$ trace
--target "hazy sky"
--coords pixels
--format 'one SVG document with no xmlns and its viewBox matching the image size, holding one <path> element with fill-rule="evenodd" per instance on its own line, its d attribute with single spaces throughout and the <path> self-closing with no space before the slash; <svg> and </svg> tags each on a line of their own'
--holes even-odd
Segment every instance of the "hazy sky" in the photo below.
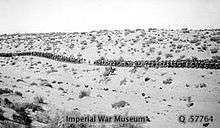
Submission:
<svg viewBox="0 0 220 128">
<path fill-rule="evenodd" d="M 141 28 L 145 29 L 150 27 L 163 28 L 180 28 L 185 27 L 197 29 L 202 28 L 220 28 L 220 0 L 0 0 L 0 33 L 33 32 L 46 32 L 59 31 L 63 32 L 86 31 L 104 29 L 126 29 L 124 28 L 132 29 Z"/>
</svg>

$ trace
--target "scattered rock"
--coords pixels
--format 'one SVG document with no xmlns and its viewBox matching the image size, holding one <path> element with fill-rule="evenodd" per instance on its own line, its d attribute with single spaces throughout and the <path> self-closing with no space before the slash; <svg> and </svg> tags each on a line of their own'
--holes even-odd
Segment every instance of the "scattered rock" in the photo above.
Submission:
<svg viewBox="0 0 220 128">
<path fill-rule="evenodd" d="M 168 53 L 166 55 L 165 53 L 165 58 L 172 58 L 174 56 L 172 54 Z"/>
<path fill-rule="evenodd" d="M 89 97 L 90 96 L 90 92 L 88 91 L 81 91 L 79 95 L 79 97 L 80 99 L 85 97 Z"/>
<path fill-rule="evenodd" d="M 187 107 L 190 107 L 194 105 L 195 104 L 191 102 L 187 104 Z"/>
<path fill-rule="evenodd" d="M 215 48 L 217 47 L 210 49 L 210 51 L 212 54 L 217 53 L 218 53 L 219 48 Z"/>
<path fill-rule="evenodd" d="M 112 108 L 118 109 L 117 108 L 125 107 L 126 105 L 130 105 L 128 102 L 124 101 L 120 101 L 118 102 L 117 102 L 113 104 L 112 103 Z"/>
<path fill-rule="evenodd" d="M 200 88 L 207 87 L 207 84 L 203 83 L 201 85 L 200 83 Z"/>
<path fill-rule="evenodd" d="M 200 40 L 197 38 L 193 38 L 195 39 L 190 40 L 190 43 L 196 43 Z"/>
<path fill-rule="evenodd" d="M 0 88 L 0 95 L 7 93 L 13 93 L 13 90 L 7 88 L 3 89 Z"/>
<path fill-rule="evenodd" d="M 186 83 L 186 87 L 189 87 L 191 85 L 187 84 Z"/>
<path fill-rule="evenodd" d="M 15 94 L 22 97 L 23 94 L 21 92 L 17 91 L 15 91 Z"/>
<path fill-rule="evenodd" d="M 147 77 L 145 78 L 145 82 L 149 81 L 150 79 L 151 78 Z"/>
<path fill-rule="evenodd" d="M 173 80 L 172 78 L 169 78 L 165 80 L 164 79 L 163 84 L 167 84 L 165 85 L 170 84 L 171 84 Z"/>
<path fill-rule="evenodd" d="M 214 36 L 209 39 L 212 41 L 216 41 L 214 42 L 220 41 L 220 36 Z"/>
</svg>

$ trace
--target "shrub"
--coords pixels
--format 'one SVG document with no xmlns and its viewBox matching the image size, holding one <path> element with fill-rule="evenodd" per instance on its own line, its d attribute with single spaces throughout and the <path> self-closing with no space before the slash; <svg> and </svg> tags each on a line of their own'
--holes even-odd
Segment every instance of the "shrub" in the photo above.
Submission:
<svg viewBox="0 0 220 128">
<path fill-rule="evenodd" d="M 44 101 L 43 97 L 39 96 L 35 96 L 37 97 L 34 97 L 34 103 L 44 103 Z"/>
<path fill-rule="evenodd" d="M 214 53 L 218 53 L 218 51 L 219 49 L 215 47 L 215 48 L 210 49 L 210 52 L 214 54 Z"/>
<path fill-rule="evenodd" d="M 13 93 L 13 91 L 7 88 L 3 89 L 0 88 L 0 95 L 4 94 L 5 93 Z"/>
<path fill-rule="evenodd" d="M 88 91 L 84 91 L 86 90 L 82 91 L 81 91 L 79 95 L 79 98 L 87 97 L 90 96 L 90 92 Z"/>
<path fill-rule="evenodd" d="M 173 57 L 173 55 L 169 53 L 167 53 L 166 55 L 165 53 L 165 58 L 169 58 Z"/>
<path fill-rule="evenodd" d="M 118 101 L 120 102 L 115 102 L 117 103 L 112 104 L 112 108 L 115 108 L 126 107 L 124 106 L 129 105 L 129 103 L 125 101 Z"/>
<path fill-rule="evenodd" d="M 15 94 L 22 97 L 23 94 L 21 92 L 17 91 L 15 91 Z"/>
<path fill-rule="evenodd" d="M 164 79 L 163 84 L 171 84 L 173 80 L 171 79 L 173 78 L 169 78 L 165 80 Z"/>
<path fill-rule="evenodd" d="M 219 41 L 220 41 L 220 36 L 214 36 L 209 39 L 212 41 L 216 41 L 214 42 Z"/>
<path fill-rule="evenodd" d="M 190 43 L 196 43 L 200 40 L 197 38 L 193 38 L 195 39 L 190 40 Z"/>
</svg>

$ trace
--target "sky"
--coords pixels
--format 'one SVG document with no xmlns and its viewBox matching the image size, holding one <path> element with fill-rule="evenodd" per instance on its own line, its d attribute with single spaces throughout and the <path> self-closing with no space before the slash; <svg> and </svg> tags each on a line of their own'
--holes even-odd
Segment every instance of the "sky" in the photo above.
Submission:
<svg viewBox="0 0 220 128">
<path fill-rule="evenodd" d="M 0 0 L 0 33 L 18 33 L 51 32 L 81 32 L 104 29 L 109 29 L 113 30 L 120 29 L 144 29 L 151 28 L 178 29 L 186 27 L 192 29 L 220 28 L 220 0 Z"/>
</svg>

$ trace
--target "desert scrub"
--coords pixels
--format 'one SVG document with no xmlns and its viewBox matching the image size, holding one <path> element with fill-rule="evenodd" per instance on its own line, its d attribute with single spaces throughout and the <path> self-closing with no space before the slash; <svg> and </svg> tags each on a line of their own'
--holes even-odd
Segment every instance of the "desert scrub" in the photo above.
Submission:
<svg viewBox="0 0 220 128">
<path fill-rule="evenodd" d="M 35 100 L 33 102 L 38 104 L 42 103 L 41 104 L 45 103 L 43 97 L 39 96 L 35 96 L 33 100 Z"/>
<path fill-rule="evenodd" d="M 4 89 L 0 88 L 0 95 L 7 93 L 12 93 L 14 92 L 10 89 L 6 88 Z"/>
<path fill-rule="evenodd" d="M 163 84 L 168 85 L 166 84 L 171 84 L 173 80 L 172 78 L 169 78 L 165 80 L 164 79 Z"/>
<path fill-rule="evenodd" d="M 172 54 L 168 53 L 166 53 L 165 56 L 165 58 L 172 58 L 174 56 Z"/>
<path fill-rule="evenodd" d="M 158 55 L 162 55 L 162 51 L 158 51 Z"/>
<path fill-rule="evenodd" d="M 214 36 L 210 38 L 211 41 L 218 42 L 220 43 L 220 36 Z"/>
<path fill-rule="evenodd" d="M 180 44 L 178 45 L 177 46 L 177 47 L 175 48 L 180 49 L 184 46 Z"/>
<path fill-rule="evenodd" d="M 197 38 L 193 38 L 193 39 L 189 41 L 189 42 L 193 44 L 199 42 L 199 39 Z"/>
<path fill-rule="evenodd" d="M 154 53 L 156 48 L 152 47 L 149 49 L 149 50 L 150 53 Z"/>
<path fill-rule="evenodd" d="M 220 56 L 212 56 L 212 59 L 216 60 L 220 60 Z"/>
<path fill-rule="evenodd" d="M 15 94 L 22 97 L 23 94 L 21 92 L 17 91 L 15 91 Z"/>
<path fill-rule="evenodd" d="M 123 107 L 130 105 L 128 102 L 124 101 L 120 101 L 118 102 L 117 102 L 113 104 L 112 103 L 112 108 L 116 108 L 115 109 Z"/>
<path fill-rule="evenodd" d="M 215 47 L 211 49 L 210 48 L 210 52 L 213 53 L 211 54 L 218 53 L 219 48 Z"/>
<path fill-rule="evenodd" d="M 162 60 L 161 59 L 161 57 L 159 55 L 156 59 L 156 61 Z"/>
<path fill-rule="evenodd" d="M 179 39 L 179 37 L 175 37 L 174 36 L 173 41 L 178 41 Z"/>
<path fill-rule="evenodd" d="M 180 60 L 185 58 L 187 56 L 183 55 L 180 55 L 179 60 L 180 58 Z"/>
<path fill-rule="evenodd" d="M 84 90 L 80 92 L 79 97 L 80 99 L 85 97 L 89 97 L 90 95 L 90 91 L 86 91 Z"/>
</svg>

